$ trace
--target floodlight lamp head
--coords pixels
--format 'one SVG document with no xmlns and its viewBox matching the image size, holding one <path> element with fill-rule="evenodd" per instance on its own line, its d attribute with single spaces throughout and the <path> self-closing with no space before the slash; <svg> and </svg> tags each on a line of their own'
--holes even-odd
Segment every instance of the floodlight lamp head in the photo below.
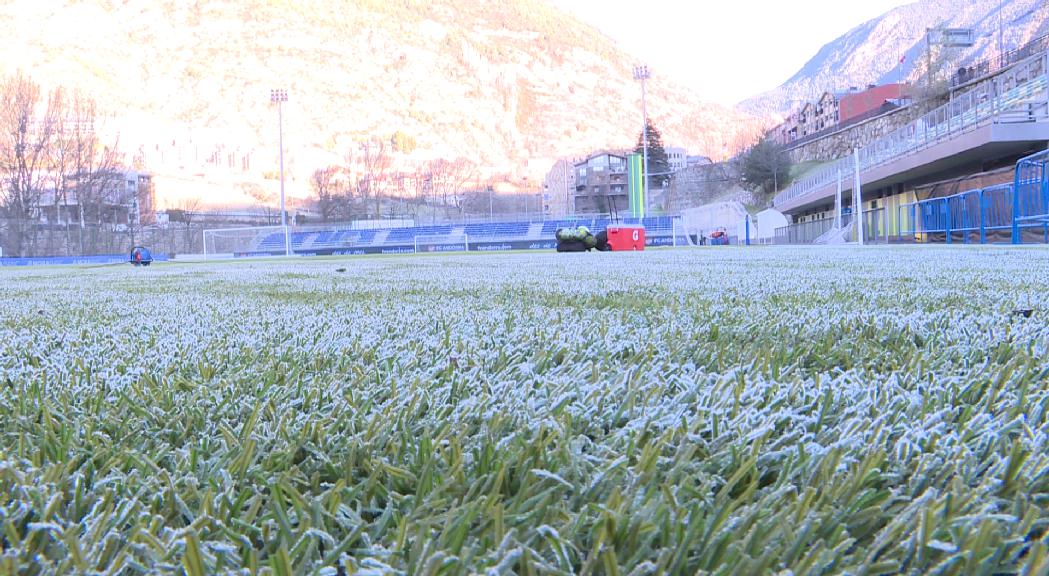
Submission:
<svg viewBox="0 0 1049 576">
<path fill-rule="evenodd" d="M 634 67 L 634 80 L 646 80 L 650 78 L 650 71 L 647 65 L 640 65 Z"/>
<path fill-rule="evenodd" d="M 271 89 L 271 103 L 285 102 L 288 100 L 287 89 Z"/>
</svg>

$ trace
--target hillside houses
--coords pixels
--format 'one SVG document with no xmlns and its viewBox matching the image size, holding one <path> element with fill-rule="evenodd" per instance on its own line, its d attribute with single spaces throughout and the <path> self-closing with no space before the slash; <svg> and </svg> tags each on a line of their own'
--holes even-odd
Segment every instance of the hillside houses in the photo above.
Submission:
<svg viewBox="0 0 1049 576">
<path fill-rule="evenodd" d="M 788 146 L 810 140 L 813 136 L 851 125 L 892 110 L 908 103 L 910 98 L 910 84 L 890 84 L 881 86 L 869 85 L 866 90 L 851 89 L 848 93 L 840 94 L 824 92 L 817 102 L 807 102 L 801 109 L 790 115 L 784 123 L 774 129 L 774 133 L 779 142 Z"/>
</svg>

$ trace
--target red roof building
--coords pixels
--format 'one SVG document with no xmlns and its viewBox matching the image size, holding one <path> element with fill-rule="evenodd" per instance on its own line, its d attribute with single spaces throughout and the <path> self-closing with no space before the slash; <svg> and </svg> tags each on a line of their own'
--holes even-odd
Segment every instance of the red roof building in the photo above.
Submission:
<svg viewBox="0 0 1049 576">
<path fill-rule="evenodd" d="M 888 103 L 890 108 L 901 106 L 901 101 L 910 99 L 910 86 L 906 84 L 888 84 L 880 86 L 872 86 L 861 92 L 854 92 L 843 95 L 839 101 L 839 121 L 844 124 L 853 119 L 871 115 L 882 110 Z"/>
</svg>

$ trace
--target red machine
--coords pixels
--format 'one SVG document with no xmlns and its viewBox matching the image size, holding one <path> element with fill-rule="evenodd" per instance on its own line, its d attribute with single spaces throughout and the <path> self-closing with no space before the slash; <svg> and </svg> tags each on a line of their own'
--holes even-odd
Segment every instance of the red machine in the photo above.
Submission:
<svg viewBox="0 0 1049 576">
<path fill-rule="evenodd" d="M 607 227 L 608 244 L 612 251 L 637 251 L 644 250 L 645 246 L 645 227 L 638 225 L 622 225 L 614 224 Z"/>
</svg>

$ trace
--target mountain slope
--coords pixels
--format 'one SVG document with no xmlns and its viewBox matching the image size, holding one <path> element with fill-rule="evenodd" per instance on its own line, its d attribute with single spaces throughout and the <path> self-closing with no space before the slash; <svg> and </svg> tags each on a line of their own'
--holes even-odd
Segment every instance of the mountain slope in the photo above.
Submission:
<svg viewBox="0 0 1049 576">
<path fill-rule="evenodd" d="M 539 0 L 317 0 L 310 2 L 250 0 L 185 2 L 20 0 L 0 3 L 0 25 L 11 33 L 0 48 L 5 73 L 21 67 L 43 84 L 82 87 L 115 114 L 108 122 L 119 129 L 122 144 L 145 155 L 147 169 L 168 170 L 172 153 L 158 161 L 169 141 L 193 143 L 192 150 L 179 148 L 177 165 L 190 172 L 192 163 L 217 151 L 252 157 L 246 180 L 273 169 L 277 147 L 276 114 L 269 101 L 270 88 L 287 87 L 290 97 L 284 112 L 289 169 L 300 183 L 315 166 L 340 159 L 360 140 L 402 133 L 418 143 L 418 158 L 465 156 L 494 172 L 538 178 L 554 157 L 634 144 L 640 123 L 640 89 L 631 77 L 632 60 L 603 35 Z M 668 142 L 717 157 L 755 133 L 758 121 L 746 113 L 700 102 L 687 90 L 658 77 L 650 83 L 649 111 Z"/>
<path fill-rule="evenodd" d="M 951 28 L 975 28 L 978 42 L 971 48 L 950 50 L 946 53 L 948 65 L 955 68 L 992 57 L 998 53 L 999 7 L 1001 3 L 1002 43 L 1006 51 L 1049 33 L 1049 2 L 1042 0 L 923 0 L 915 3 L 897 8 L 880 17 L 860 25 L 824 47 L 791 78 L 782 86 L 741 103 L 739 108 L 757 114 L 786 114 L 799 105 L 816 99 L 825 91 L 844 91 L 851 87 L 864 87 L 868 84 L 896 82 L 902 78 L 914 80 L 925 57 L 925 29 L 942 25 Z"/>
</svg>

